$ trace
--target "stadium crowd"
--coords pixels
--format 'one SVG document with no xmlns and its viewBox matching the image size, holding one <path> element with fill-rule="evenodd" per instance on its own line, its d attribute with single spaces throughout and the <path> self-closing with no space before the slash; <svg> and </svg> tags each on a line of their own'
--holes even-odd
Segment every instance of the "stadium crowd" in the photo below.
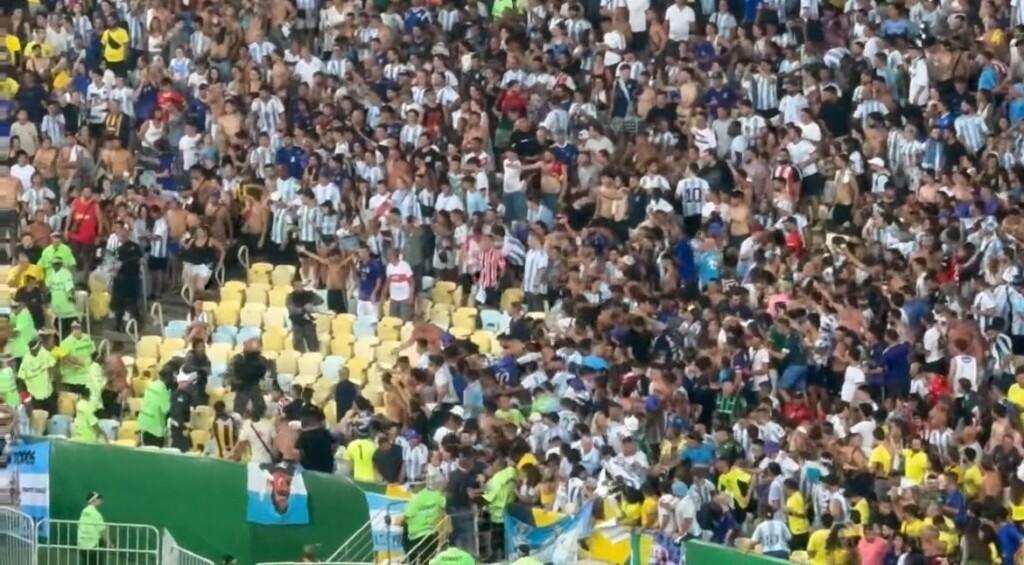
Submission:
<svg viewBox="0 0 1024 565">
<path fill-rule="evenodd" d="M 125 417 L 131 385 L 120 346 L 99 364 L 73 295 L 92 277 L 110 284 L 114 331 L 131 318 L 146 323 L 142 300 L 190 301 L 187 351 L 165 363 L 143 393 L 137 421 L 145 445 L 191 448 L 187 424 L 197 405 L 216 404 L 218 455 L 262 461 L 299 460 L 307 469 L 350 473 L 358 480 L 417 485 L 406 537 L 429 537 L 441 512 L 453 517 L 453 545 L 475 551 L 473 511 L 491 540 L 486 558 L 500 557 L 503 515 L 533 507 L 573 513 L 589 500 L 607 500 L 597 518 L 654 532 L 666 543 L 658 561 L 679 562 L 681 541 L 698 538 L 819 564 L 1015 563 L 1024 557 L 1024 367 L 1024 277 L 1020 255 L 1024 232 L 1024 2 L 954 0 L 901 2 L 792 0 L 386 1 L 31 0 L 0 23 L 0 116 L 11 131 L 4 190 L 17 190 L 22 232 L 8 284 L 16 290 L 0 385 L 3 404 L 57 413 L 60 390 L 78 394 L 72 436 L 87 442 L 103 439 L 100 420 Z M 329 377 L 337 422 L 329 421 L 311 389 L 282 380 L 258 336 L 247 338 L 223 377 L 234 402 L 209 398 L 207 344 L 217 325 L 200 303 L 218 297 L 220 272 L 236 273 L 242 246 L 251 260 L 296 267 L 286 323 L 297 351 L 320 351 L 316 313 L 355 314 L 360 321 L 396 318 L 413 328 L 393 366 L 380 369 L 382 395 L 369 395 L 345 367 Z M 437 323 L 429 299 L 436 285 L 450 285 L 458 307 L 505 311 L 495 346 L 485 347 Z"/>
</svg>

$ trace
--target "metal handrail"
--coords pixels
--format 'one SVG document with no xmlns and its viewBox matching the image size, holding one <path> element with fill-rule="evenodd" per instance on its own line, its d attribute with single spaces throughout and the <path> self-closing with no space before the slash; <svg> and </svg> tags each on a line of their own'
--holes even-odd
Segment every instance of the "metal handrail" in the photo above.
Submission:
<svg viewBox="0 0 1024 565">
<path fill-rule="evenodd" d="M 337 549 L 327 560 L 329 562 L 341 562 L 336 560 L 341 559 L 345 552 L 354 548 L 356 543 L 360 540 L 364 540 L 369 539 L 372 547 L 372 525 L 371 521 L 367 521 L 363 526 L 354 533 L 344 542 Z"/>
<path fill-rule="evenodd" d="M 247 273 L 250 266 L 250 255 L 248 247 L 245 245 L 240 245 L 237 256 L 240 264 L 244 267 Z M 220 285 L 223 286 L 223 283 Z"/>
<path fill-rule="evenodd" d="M 225 268 L 223 263 L 219 263 L 217 267 L 214 271 L 214 280 L 216 281 L 219 288 L 222 288 L 225 282 Z"/>
<path fill-rule="evenodd" d="M 190 284 L 184 281 L 180 294 L 185 304 L 190 305 L 193 303 L 194 294 Z"/>
<path fill-rule="evenodd" d="M 149 310 L 150 317 L 156 320 L 157 325 L 162 336 L 164 329 L 164 321 L 162 304 L 158 301 L 154 301 Z"/>
<path fill-rule="evenodd" d="M 125 324 L 124 329 L 126 334 L 130 336 L 134 342 L 138 342 L 139 338 L 139 334 L 138 321 L 134 318 L 130 318 Z"/>
<path fill-rule="evenodd" d="M 109 356 L 110 350 L 110 344 L 109 340 L 104 338 L 105 339 L 101 339 L 96 348 L 97 354 L 100 359 L 105 359 Z"/>
</svg>

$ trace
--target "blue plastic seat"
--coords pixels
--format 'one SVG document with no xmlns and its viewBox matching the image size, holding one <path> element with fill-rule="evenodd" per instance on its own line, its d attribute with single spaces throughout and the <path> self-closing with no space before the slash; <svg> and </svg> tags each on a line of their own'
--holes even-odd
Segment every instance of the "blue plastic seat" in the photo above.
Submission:
<svg viewBox="0 0 1024 565">
<path fill-rule="evenodd" d="M 166 325 L 163 332 L 164 338 L 185 338 L 188 332 L 188 322 L 184 320 L 171 320 Z"/>
</svg>

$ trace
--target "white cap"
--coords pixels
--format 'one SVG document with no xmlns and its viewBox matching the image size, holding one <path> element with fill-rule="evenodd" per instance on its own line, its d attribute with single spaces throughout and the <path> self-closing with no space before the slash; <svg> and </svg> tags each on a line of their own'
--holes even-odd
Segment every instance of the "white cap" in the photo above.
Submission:
<svg viewBox="0 0 1024 565">
<path fill-rule="evenodd" d="M 624 418 L 623 422 L 625 427 L 630 433 L 636 433 L 639 429 L 639 419 L 631 415 Z"/>
<path fill-rule="evenodd" d="M 874 158 L 869 159 L 867 163 L 868 165 L 873 166 L 883 167 L 886 165 L 885 164 L 884 160 L 878 157 L 874 157 Z"/>
<path fill-rule="evenodd" d="M 457 405 L 450 409 L 449 413 L 457 416 L 465 420 L 466 415 L 465 410 L 461 405 Z"/>
</svg>

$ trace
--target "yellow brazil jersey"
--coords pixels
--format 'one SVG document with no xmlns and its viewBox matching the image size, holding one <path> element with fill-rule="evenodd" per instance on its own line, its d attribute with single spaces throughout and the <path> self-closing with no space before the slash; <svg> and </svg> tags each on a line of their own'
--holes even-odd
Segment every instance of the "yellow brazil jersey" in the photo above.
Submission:
<svg viewBox="0 0 1024 565">
<path fill-rule="evenodd" d="M 1007 399 L 1016 406 L 1020 408 L 1024 408 L 1024 387 L 1015 383 L 1009 389 L 1007 393 Z"/>
<path fill-rule="evenodd" d="M 745 509 L 749 506 L 750 500 L 750 491 L 752 487 L 751 478 L 750 474 L 737 467 L 733 467 L 727 472 L 720 476 L 718 480 L 718 487 L 720 491 L 726 492 L 732 496 L 737 508 Z"/>
<path fill-rule="evenodd" d="M 967 468 L 963 475 L 962 483 L 965 496 L 969 499 L 975 499 L 980 491 L 983 480 L 983 474 L 979 465 L 975 464 Z"/>
<path fill-rule="evenodd" d="M 869 467 L 874 473 L 876 477 L 880 477 L 887 478 L 890 474 L 892 470 L 892 456 L 887 448 L 883 444 L 878 444 L 871 450 L 869 458 Z"/>
<path fill-rule="evenodd" d="M 12 98 L 17 95 L 17 94 L 20 89 L 19 83 L 12 77 L 7 77 L 6 79 L 0 80 L 0 97 L 8 98 Z"/>
<path fill-rule="evenodd" d="M 47 58 L 53 57 L 53 47 L 46 42 L 32 41 L 25 45 L 24 51 L 27 57 L 28 56 L 34 55 L 34 48 L 39 47 L 41 51 L 41 55 Z"/>
<path fill-rule="evenodd" d="M 809 535 L 806 549 L 811 559 L 811 563 L 815 565 L 834 565 L 829 561 L 830 556 L 826 550 L 826 543 L 830 532 L 826 529 L 821 529 L 813 532 Z"/>
<path fill-rule="evenodd" d="M 788 497 L 785 504 L 785 508 L 787 516 L 787 524 L 792 534 L 797 535 L 803 534 L 809 532 L 809 523 L 806 517 L 806 507 L 804 498 L 800 492 L 798 490 Z"/>
<path fill-rule="evenodd" d="M 919 538 L 921 532 L 927 525 L 925 521 L 917 518 L 912 518 L 903 522 L 901 528 L 901 533 L 906 536 L 913 538 Z"/>
<path fill-rule="evenodd" d="M 1012 501 L 1014 500 L 1007 500 L 1007 506 L 1009 510 L 1011 520 L 1016 523 L 1024 522 L 1024 500 Z"/>
<path fill-rule="evenodd" d="M 959 536 L 953 531 L 944 530 L 939 532 L 938 537 L 939 537 L 939 541 L 943 543 L 947 555 L 952 555 L 959 549 Z"/>
<path fill-rule="evenodd" d="M 909 449 L 903 449 L 904 465 L 904 474 L 906 478 L 916 484 L 923 484 L 924 482 L 928 467 L 928 459 L 927 454 L 923 451 L 916 453 Z"/>
<path fill-rule="evenodd" d="M 52 83 L 54 90 L 63 90 L 68 87 L 72 80 L 72 76 L 65 71 L 59 71 L 54 75 Z"/>
<path fill-rule="evenodd" d="M 870 506 L 865 498 L 862 497 L 856 504 L 854 504 L 852 509 L 857 511 L 860 519 L 859 524 L 870 524 L 870 514 L 871 516 Z"/>
<path fill-rule="evenodd" d="M 121 27 L 114 27 L 104 31 L 101 37 L 101 41 L 103 48 L 103 59 L 109 63 L 119 63 L 126 60 L 128 47 L 130 38 L 126 30 Z"/>
<path fill-rule="evenodd" d="M 9 272 L 7 284 L 17 289 L 19 289 L 24 286 L 28 278 L 31 277 L 38 281 L 43 280 L 43 272 L 41 268 L 33 264 L 29 264 L 23 268 L 15 267 Z"/>
<path fill-rule="evenodd" d="M 21 48 L 22 48 L 20 40 L 16 35 L 11 34 L 7 34 L 5 38 L 5 45 L 7 52 L 13 55 L 16 55 L 21 52 Z"/>
</svg>

